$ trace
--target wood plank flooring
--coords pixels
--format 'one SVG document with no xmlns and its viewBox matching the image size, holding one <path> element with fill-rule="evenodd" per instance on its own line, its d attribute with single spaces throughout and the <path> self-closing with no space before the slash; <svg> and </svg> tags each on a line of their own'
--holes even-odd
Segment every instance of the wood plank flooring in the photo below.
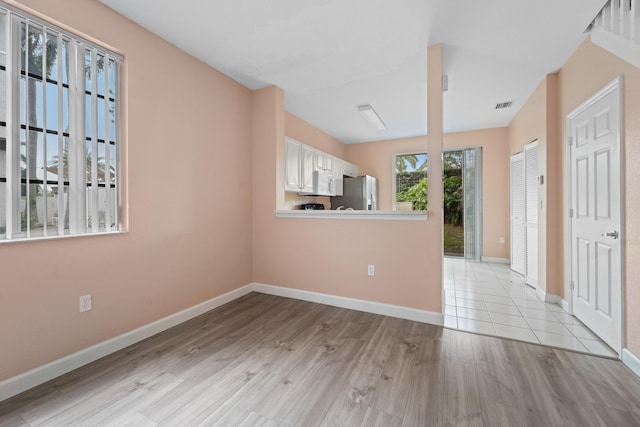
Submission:
<svg viewBox="0 0 640 427">
<path fill-rule="evenodd" d="M 640 426 L 640 379 L 618 361 L 520 342 L 472 334 L 404 320 L 272 296 L 253 293 L 192 320 L 58 378 L 0 404 L 0 426 L 448 426 Z"/>
</svg>

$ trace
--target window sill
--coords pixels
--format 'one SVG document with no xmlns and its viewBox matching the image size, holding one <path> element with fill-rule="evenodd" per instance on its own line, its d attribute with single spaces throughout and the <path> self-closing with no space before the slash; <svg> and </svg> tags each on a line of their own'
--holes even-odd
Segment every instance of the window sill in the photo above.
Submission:
<svg viewBox="0 0 640 427">
<path fill-rule="evenodd" d="M 128 234 L 128 231 L 112 231 L 110 232 L 104 232 L 81 234 L 56 235 L 48 236 L 42 236 L 26 238 L 0 239 L 0 245 L 4 244 L 32 242 L 63 239 L 91 237 L 102 236 L 117 235 Z"/>
<path fill-rule="evenodd" d="M 426 221 L 428 217 L 427 211 L 361 211 L 311 210 L 276 210 L 275 214 L 277 218 L 309 218 L 320 219 L 377 220 L 421 221 Z"/>
</svg>

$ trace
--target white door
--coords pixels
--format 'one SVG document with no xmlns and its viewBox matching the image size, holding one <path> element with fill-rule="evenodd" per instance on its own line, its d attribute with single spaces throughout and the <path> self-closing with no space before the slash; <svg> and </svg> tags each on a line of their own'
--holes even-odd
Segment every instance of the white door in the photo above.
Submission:
<svg viewBox="0 0 640 427">
<path fill-rule="evenodd" d="M 519 153 L 512 156 L 510 162 L 510 224 L 511 258 L 511 269 L 516 272 L 524 275 L 526 271 L 526 240 L 525 217 L 525 192 L 524 169 L 524 153 Z"/>
<path fill-rule="evenodd" d="M 622 308 L 621 222 L 621 109 L 619 79 L 617 79 L 567 116 L 567 127 L 569 139 L 570 183 L 570 199 L 569 206 L 572 303 L 573 314 L 619 353 L 622 344 L 621 321 Z"/>
<path fill-rule="evenodd" d="M 537 289 L 538 281 L 538 223 L 539 201 L 538 162 L 538 141 L 534 141 L 526 146 L 524 151 L 525 199 L 525 219 L 526 241 L 525 246 L 526 256 L 525 283 Z"/>
</svg>

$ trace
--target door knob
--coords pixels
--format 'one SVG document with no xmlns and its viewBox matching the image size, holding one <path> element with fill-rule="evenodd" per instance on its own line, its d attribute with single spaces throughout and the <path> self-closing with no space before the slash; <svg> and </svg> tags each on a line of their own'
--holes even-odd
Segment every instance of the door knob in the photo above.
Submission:
<svg viewBox="0 0 640 427">
<path fill-rule="evenodd" d="M 604 233 L 601 234 L 602 237 L 610 237 L 614 239 L 618 239 L 619 235 L 619 233 L 618 232 L 614 230 L 615 231 Z"/>
</svg>

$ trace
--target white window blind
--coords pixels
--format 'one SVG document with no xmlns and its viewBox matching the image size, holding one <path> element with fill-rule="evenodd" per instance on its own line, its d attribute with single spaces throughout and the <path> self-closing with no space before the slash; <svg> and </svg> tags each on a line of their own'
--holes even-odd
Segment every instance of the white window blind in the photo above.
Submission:
<svg viewBox="0 0 640 427">
<path fill-rule="evenodd" d="M 117 231 L 119 227 L 118 111 L 119 107 L 119 69 L 122 58 L 116 54 L 46 23 L 9 8 L 0 7 L 0 240 L 8 240 Z"/>
</svg>

